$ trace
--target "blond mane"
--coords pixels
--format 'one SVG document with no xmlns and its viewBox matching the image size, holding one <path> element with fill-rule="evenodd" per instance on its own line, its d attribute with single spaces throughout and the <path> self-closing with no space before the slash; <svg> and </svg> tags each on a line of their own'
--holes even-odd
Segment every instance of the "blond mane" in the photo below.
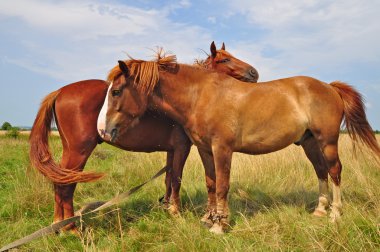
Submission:
<svg viewBox="0 0 380 252">
<path fill-rule="evenodd" d="M 134 59 L 129 56 L 131 59 L 124 61 L 128 67 L 130 76 L 134 77 L 134 86 L 139 92 L 149 94 L 152 92 L 159 80 L 159 71 L 175 67 L 177 64 L 177 60 L 175 55 L 166 55 L 162 47 L 157 49 L 155 59 L 151 61 L 137 60 Z M 118 65 L 117 65 L 111 69 L 107 77 L 108 82 L 112 82 L 121 76 L 122 72 Z"/>
</svg>

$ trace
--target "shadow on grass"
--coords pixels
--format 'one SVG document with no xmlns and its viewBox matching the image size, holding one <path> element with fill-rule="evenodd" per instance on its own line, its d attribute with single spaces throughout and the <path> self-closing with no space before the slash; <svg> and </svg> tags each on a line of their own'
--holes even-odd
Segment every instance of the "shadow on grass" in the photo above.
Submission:
<svg viewBox="0 0 380 252">
<path fill-rule="evenodd" d="M 135 198 L 125 203 L 121 204 L 117 207 L 112 207 L 93 214 L 89 217 L 85 217 L 84 226 L 94 227 L 102 229 L 114 229 L 118 230 L 120 227 L 120 225 L 124 227 L 132 224 L 138 222 L 142 218 L 143 218 L 151 213 L 153 208 L 154 208 L 154 204 L 150 198 L 142 199 Z"/>
<path fill-rule="evenodd" d="M 307 213 L 312 213 L 317 204 L 318 196 L 318 191 L 309 191 L 301 189 L 293 191 L 280 193 L 276 192 L 270 193 L 256 187 L 250 188 L 243 190 L 236 184 L 229 193 L 229 202 L 231 221 L 231 225 L 234 226 L 236 219 L 241 213 L 248 217 L 253 217 L 258 213 L 264 211 L 268 211 L 286 206 L 301 208 Z M 141 198 L 135 198 L 119 206 L 119 212 L 114 208 L 97 214 L 95 218 L 85 220 L 86 225 L 107 230 L 112 229 L 119 229 L 120 223 L 124 228 L 139 222 L 144 218 L 157 218 L 157 221 L 162 221 L 162 218 L 171 218 L 169 214 L 165 212 L 156 198 L 141 196 Z M 181 193 L 182 212 L 189 212 L 199 218 L 204 214 L 207 201 L 207 194 L 205 190 L 199 189 L 189 193 Z M 359 204 L 368 204 L 368 197 L 364 194 L 356 192 L 345 192 L 345 199 L 351 199 L 355 198 L 355 202 Z"/>
<path fill-rule="evenodd" d="M 235 214 L 239 212 L 243 213 L 249 216 L 252 216 L 259 211 L 277 208 L 282 205 L 288 205 L 300 207 L 304 207 L 307 212 L 311 213 L 316 205 L 318 197 L 318 193 L 314 191 L 310 191 L 300 190 L 278 195 L 270 194 L 258 188 L 253 188 L 244 190 L 235 187 L 235 189 L 229 191 L 229 203 L 231 214 Z M 205 207 L 207 199 L 207 192 L 197 190 L 196 193 L 188 196 L 182 196 L 181 200 L 183 208 L 193 212 L 197 215 L 201 215 L 204 211 L 203 207 Z"/>
<path fill-rule="evenodd" d="M 281 194 L 274 194 L 268 193 L 260 189 L 256 188 L 252 188 L 247 190 L 237 189 L 231 192 L 232 195 L 230 203 L 231 205 L 231 211 L 234 215 L 238 212 L 243 213 L 248 216 L 254 216 L 257 212 L 280 208 L 282 206 L 291 206 L 295 207 L 304 208 L 305 212 L 312 213 L 317 203 L 318 197 L 318 193 L 314 191 L 310 191 L 300 190 L 288 192 Z"/>
<path fill-rule="evenodd" d="M 282 205 L 288 205 L 301 207 L 304 206 L 308 212 L 312 213 L 318 194 L 315 192 L 308 192 L 301 190 L 275 196 L 269 194 L 259 189 L 255 188 L 249 189 L 245 191 L 235 187 L 236 189 L 230 191 L 229 203 L 231 214 L 231 225 L 234 226 L 238 213 L 242 213 L 247 216 L 252 216 L 261 211 L 278 208 Z M 86 217 L 83 223 L 83 228 L 90 227 L 117 233 L 120 229 L 120 225 L 124 229 L 139 223 L 144 223 L 143 218 L 155 218 L 159 221 L 166 221 L 162 219 L 165 218 L 171 219 L 170 215 L 163 210 L 157 210 L 161 208 L 158 200 L 151 197 L 137 198 L 136 197 L 120 205 L 118 208 L 114 207 L 95 214 L 90 217 Z M 196 190 L 193 194 L 182 195 L 181 199 L 182 205 L 182 212 L 186 211 L 191 213 L 200 218 L 204 213 L 207 200 L 207 193 L 203 190 Z"/>
</svg>

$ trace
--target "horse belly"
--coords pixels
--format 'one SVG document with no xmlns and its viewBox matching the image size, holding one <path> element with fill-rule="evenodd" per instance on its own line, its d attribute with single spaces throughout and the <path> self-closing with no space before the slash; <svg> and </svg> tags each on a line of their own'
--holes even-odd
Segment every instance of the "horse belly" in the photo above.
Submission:
<svg viewBox="0 0 380 252">
<path fill-rule="evenodd" d="M 122 149 L 130 151 L 143 152 L 166 151 L 174 150 L 173 149 L 172 135 L 176 125 L 169 121 L 165 120 L 161 118 L 156 118 L 150 115 L 141 118 L 137 124 L 133 127 L 129 129 L 124 134 L 119 136 L 118 139 L 115 143 L 110 143 Z"/>
<path fill-rule="evenodd" d="M 255 155 L 271 153 L 282 149 L 296 142 L 291 140 L 295 138 L 288 138 L 286 139 L 279 139 L 276 141 L 271 141 L 259 139 L 251 141 L 250 142 L 236 148 L 237 153 L 238 152 Z"/>
<path fill-rule="evenodd" d="M 259 128 L 257 127 L 243 133 L 241 137 L 240 136 L 241 141 L 236 143 L 236 151 L 251 154 L 263 154 L 272 152 L 280 150 L 300 140 L 304 134 L 307 128 L 306 124 L 301 121 L 294 120 L 298 123 L 286 123 L 290 121 L 283 120 L 283 121 L 280 120 L 281 124 L 277 124 L 273 125 L 269 123 Z"/>
</svg>

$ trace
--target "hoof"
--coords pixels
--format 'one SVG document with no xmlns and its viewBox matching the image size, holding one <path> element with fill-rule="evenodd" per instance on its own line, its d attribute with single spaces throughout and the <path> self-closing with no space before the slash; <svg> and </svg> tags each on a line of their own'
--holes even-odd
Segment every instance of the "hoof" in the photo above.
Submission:
<svg viewBox="0 0 380 252">
<path fill-rule="evenodd" d="M 327 216 L 327 211 L 324 209 L 315 209 L 313 213 L 314 216 L 319 217 L 323 217 Z"/>
<path fill-rule="evenodd" d="M 158 199 L 160 200 L 158 200 L 160 204 L 164 204 L 162 205 L 168 204 L 169 201 L 165 196 L 164 194 L 163 196 Z"/>
<path fill-rule="evenodd" d="M 333 204 L 331 207 L 330 218 L 330 222 L 334 223 L 338 222 L 341 218 L 342 213 L 341 208 L 340 206 L 337 206 Z"/>
<path fill-rule="evenodd" d="M 178 207 L 174 205 L 169 205 L 167 209 L 170 215 L 175 216 L 180 216 L 180 212 Z"/>
<path fill-rule="evenodd" d="M 341 214 L 340 212 L 336 210 L 337 211 L 332 211 L 330 214 L 330 222 L 332 223 L 336 223 L 340 221 L 341 219 Z"/>
<path fill-rule="evenodd" d="M 81 235 L 81 231 L 80 228 L 77 227 L 75 223 L 71 223 L 67 225 L 58 230 L 55 231 L 55 234 L 61 236 L 70 235 L 74 235 L 78 237 L 82 236 Z M 57 220 L 52 223 L 54 224 L 59 222 L 63 220 Z"/>
<path fill-rule="evenodd" d="M 170 206 L 170 204 L 166 202 L 164 203 L 163 203 L 159 206 L 162 208 L 166 210 L 169 210 Z"/>
<path fill-rule="evenodd" d="M 220 235 L 224 234 L 224 231 L 222 225 L 219 223 L 214 223 L 210 229 L 209 230 L 210 232 L 215 234 Z"/>
<path fill-rule="evenodd" d="M 214 224 L 212 220 L 212 214 L 211 212 L 207 212 L 201 219 L 201 223 L 208 228 L 211 228 L 213 225 Z"/>
<path fill-rule="evenodd" d="M 69 234 L 77 237 L 82 237 L 82 233 L 78 230 L 79 229 L 75 227 L 75 228 L 69 230 Z"/>
<path fill-rule="evenodd" d="M 72 236 L 70 235 L 78 237 L 80 237 L 78 238 L 82 237 L 81 233 L 78 229 L 77 227 L 73 227 L 75 228 L 66 229 L 62 229 L 58 231 L 54 232 L 57 233 L 55 234 L 61 237 Z"/>
</svg>

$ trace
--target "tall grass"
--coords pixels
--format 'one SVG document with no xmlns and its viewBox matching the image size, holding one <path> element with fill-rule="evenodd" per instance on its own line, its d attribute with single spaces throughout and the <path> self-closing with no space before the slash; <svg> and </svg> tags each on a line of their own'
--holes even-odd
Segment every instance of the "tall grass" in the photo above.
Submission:
<svg viewBox="0 0 380 252">
<path fill-rule="evenodd" d="M 323 251 L 380 251 L 380 170 L 370 153 L 365 151 L 354 157 L 350 141 L 346 135 L 342 135 L 339 145 L 339 152 L 343 166 L 342 181 L 344 212 L 342 219 L 338 224 L 329 223 L 328 218 L 316 218 L 310 214 L 317 202 L 318 194 L 318 182 L 313 169 L 300 147 L 291 146 L 281 151 L 267 155 L 253 156 L 235 153 L 233 159 L 229 202 L 231 213 L 231 231 L 223 236 L 217 236 L 210 233 L 199 222 L 204 210 L 207 197 L 204 179 L 204 171 L 197 153 L 193 148 L 186 164 L 181 192 L 182 208 L 181 217 L 172 217 L 158 204 L 158 199 L 164 192 L 163 177 L 156 180 L 131 197 L 126 203 L 88 218 L 78 225 L 83 227 L 83 234 L 81 238 L 69 234 L 53 235 L 34 241 L 20 248 L 20 251 L 217 251 L 266 251 L 270 250 Z M 19 140 L 0 137 L 0 247 L 51 223 L 53 211 L 53 193 L 51 184 L 33 169 L 29 166 L 27 137 L 21 136 Z M 75 206 L 77 210 L 86 203 L 97 200 L 106 200 L 146 180 L 165 164 L 165 153 L 148 154 L 127 152 L 103 144 L 97 147 L 87 164 L 86 169 L 106 172 L 109 176 L 98 182 L 78 185 L 75 196 Z M 58 137 L 52 137 L 51 144 L 55 158 L 59 160 L 61 153 L 61 145 Z"/>
</svg>

